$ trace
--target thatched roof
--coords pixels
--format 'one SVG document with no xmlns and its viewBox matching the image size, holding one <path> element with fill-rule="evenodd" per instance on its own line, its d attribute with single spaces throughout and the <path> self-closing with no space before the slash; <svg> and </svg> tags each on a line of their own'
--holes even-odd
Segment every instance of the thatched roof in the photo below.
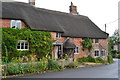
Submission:
<svg viewBox="0 0 120 80">
<path fill-rule="evenodd" d="M 73 37 L 81 37 L 98 38 L 107 38 L 108 36 L 108 34 L 104 32 L 93 23 L 88 17 L 80 15 L 73 15 L 69 13 L 66 13 L 55 11 L 39 8 L 37 8 L 28 4 L 29 3 L 15 2 L 3 2 L 2 5 L 2 18 L 7 19 L 19 19 L 23 21 L 29 28 L 33 30 L 50 31 L 59 32 L 63 32 L 62 36 Z"/>
</svg>

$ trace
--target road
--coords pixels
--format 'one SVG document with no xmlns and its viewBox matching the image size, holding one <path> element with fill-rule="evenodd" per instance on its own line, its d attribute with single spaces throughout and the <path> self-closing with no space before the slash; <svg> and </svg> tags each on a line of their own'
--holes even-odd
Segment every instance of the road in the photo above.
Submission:
<svg viewBox="0 0 120 80">
<path fill-rule="evenodd" d="M 27 76 L 21 77 L 24 78 L 118 78 L 118 62 L 120 61 L 116 60 L 116 62 L 112 64 L 100 66 L 94 67 L 81 68 L 77 69 L 71 69 L 60 71 L 54 72 L 50 72 L 42 74 L 39 74 Z M 119 70 L 120 72 L 120 69 Z"/>
</svg>

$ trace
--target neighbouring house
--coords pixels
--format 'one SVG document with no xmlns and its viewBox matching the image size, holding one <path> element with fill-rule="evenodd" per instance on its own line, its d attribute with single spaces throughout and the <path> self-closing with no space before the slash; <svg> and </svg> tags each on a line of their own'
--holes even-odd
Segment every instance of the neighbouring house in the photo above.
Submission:
<svg viewBox="0 0 120 80">
<path fill-rule="evenodd" d="M 2 24 L 0 27 L 9 28 L 15 28 L 22 29 L 26 27 L 30 28 L 32 30 L 46 31 L 50 32 L 52 37 L 55 41 L 53 44 L 52 58 L 55 59 L 60 58 L 62 54 L 69 55 L 69 57 L 70 57 L 76 60 L 78 58 L 83 57 L 87 57 L 89 53 L 89 51 L 87 50 L 83 51 L 82 48 L 81 42 L 84 41 L 84 38 L 91 38 L 93 43 L 92 43 L 94 47 L 93 48 L 90 55 L 95 58 L 97 57 L 101 57 L 106 58 L 108 54 L 108 34 L 100 29 L 97 25 L 90 20 L 87 16 L 79 15 L 77 11 L 77 6 L 74 6 L 72 2 L 71 1 L 71 5 L 69 7 L 70 13 L 67 13 L 56 11 L 40 8 L 35 7 L 35 0 L 28 0 L 30 1 L 29 3 L 17 2 L 2 2 L 2 16 L 0 20 L 1 22 L 2 20 Z M 19 43 L 23 42 L 28 45 L 28 42 L 22 40 L 21 39 Z M 30 50 L 27 48 L 18 48 L 21 50 Z M 19 46 L 22 44 L 18 44 Z"/>
</svg>

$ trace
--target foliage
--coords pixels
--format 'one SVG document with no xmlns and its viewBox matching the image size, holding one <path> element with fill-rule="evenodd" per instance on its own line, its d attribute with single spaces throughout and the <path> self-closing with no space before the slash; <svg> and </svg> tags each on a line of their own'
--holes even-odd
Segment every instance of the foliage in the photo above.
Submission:
<svg viewBox="0 0 120 80">
<path fill-rule="evenodd" d="M 99 57 L 95 59 L 95 63 L 105 63 L 107 61 L 105 61 L 101 58 Z"/>
<path fill-rule="evenodd" d="M 83 51 L 87 49 L 87 50 L 91 51 L 93 47 L 92 42 L 93 41 L 89 38 L 84 38 L 84 41 L 81 42 L 82 45 L 82 49 Z"/>
<path fill-rule="evenodd" d="M 109 53 L 108 58 L 108 63 L 113 63 L 114 62 L 112 57 Z"/>
<path fill-rule="evenodd" d="M 98 57 L 99 58 L 93 58 L 90 56 L 86 57 L 78 58 L 77 61 L 82 63 L 83 62 L 88 62 L 101 63 L 105 63 L 105 62 L 102 58 Z"/>
<path fill-rule="evenodd" d="M 12 61 L 10 60 L 14 57 L 18 57 L 16 58 L 23 56 L 27 56 L 25 55 L 36 53 L 38 57 L 42 57 L 46 55 L 50 55 L 51 57 L 52 47 L 53 39 L 51 39 L 51 34 L 49 32 L 39 31 L 31 31 L 31 30 L 26 28 L 24 29 L 18 29 L 6 28 L 2 28 L 2 31 L 3 35 L 2 33 L 3 38 L 2 43 L 2 51 L 3 61 L 6 62 Z M 26 40 L 28 41 L 30 45 L 29 50 L 23 51 L 18 51 L 17 48 L 18 40 Z"/>
<path fill-rule="evenodd" d="M 112 41 L 113 39 L 114 44 L 116 44 L 120 43 L 120 37 L 118 29 L 117 30 L 116 29 L 114 33 L 111 37 Z"/>
<path fill-rule="evenodd" d="M 58 65 L 57 61 L 51 60 L 53 59 L 48 59 L 48 70 L 62 70 L 63 68 L 59 65 Z"/>
<path fill-rule="evenodd" d="M 68 55 L 66 55 L 65 58 L 66 61 L 70 60 L 69 59 Z"/>
<path fill-rule="evenodd" d="M 116 45 L 120 44 L 120 37 L 118 29 L 116 30 L 115 30 L 114 34 L 110 37 L 109 38 L 108 49 L 109 55 L 112 55 L 112 57 L 117 58 L 118 54 L 116 53 L 118 53 L 115 49 L 114 51 L 114 47 L 113 49 L 114 45 Z"/>
<path fill-rule="evenodd" d="M 80 62 L 88 62 L 88 58 L 86 57 L 81 57 L 83 58 L 78 58 L 77 61 Z"/>
<path fill-rule="evenodd" d="M 119 55 L 118 53 L 117 58 L 120 59 L 120 54 Z"/>
<path fill-rule="evenodd" d="M 78 65 L 74 62 L 71 63 L 65 66 L 65 68 L 76 68 L 77 66 Z"/>
</svg>

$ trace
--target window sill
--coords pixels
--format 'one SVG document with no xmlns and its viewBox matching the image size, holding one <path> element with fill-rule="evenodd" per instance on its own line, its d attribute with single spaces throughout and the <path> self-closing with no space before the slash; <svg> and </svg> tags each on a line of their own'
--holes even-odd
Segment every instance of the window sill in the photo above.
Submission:
<svg viewBox="0 0 120 80">
<path fill-rule="evenodd" d="M 76 54 L 80 54 L 78 53 L 73 53 Z"/>
<path fill-rule="evenodd" d="M 18 49 L 16 50 L 23 51 L 28 50 L 30 49 Z"/>
</svg>

